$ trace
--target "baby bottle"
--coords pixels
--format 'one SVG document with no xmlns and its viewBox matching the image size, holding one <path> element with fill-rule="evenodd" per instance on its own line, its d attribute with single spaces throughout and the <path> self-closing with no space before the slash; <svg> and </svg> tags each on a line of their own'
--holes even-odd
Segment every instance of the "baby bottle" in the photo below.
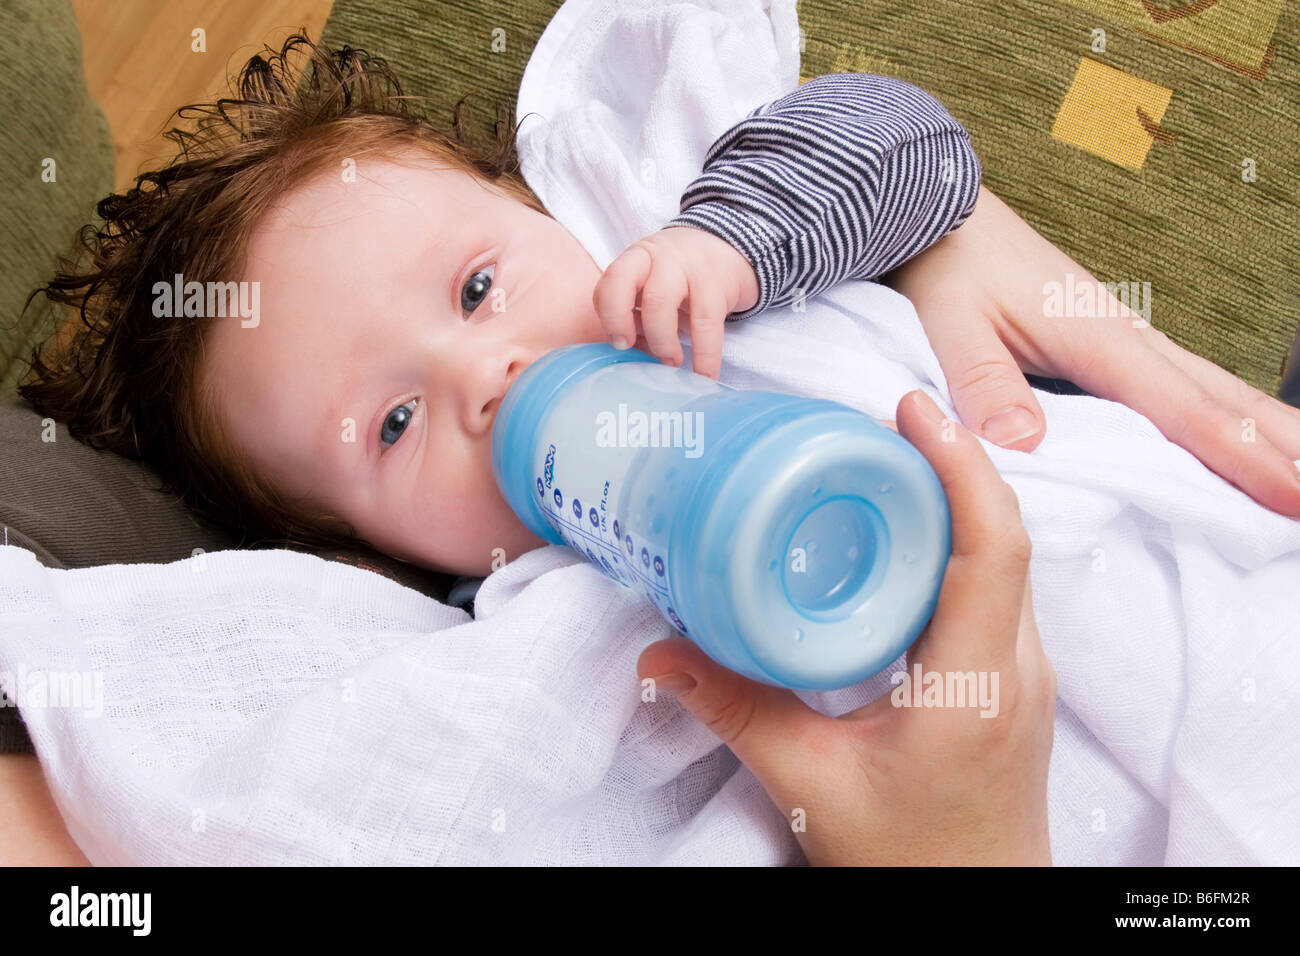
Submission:
<svg viewBox="0 0 1300 956">
<path fill-rule="evenodd" d="M 492 465 L 500 492 L 523 523 L 539 538 L 576 549 L 609 577 L 645 595 L 669 621 L 716 662 L 754 680 L 795 689 L 822 690 L 846 687 L 880 672 L 915 640 L 934 610 L 950 551 L 950 517 L 943 489 L 928 462 L 910 443 L 869 416 L 840 403 L 760 390 L 737 390 L 685 368 L 668 367 L 643 351 L 593 343 L 559 347 L 533 362 L 513 383 L 500 406 L 492 435 Z"/>
</svg>

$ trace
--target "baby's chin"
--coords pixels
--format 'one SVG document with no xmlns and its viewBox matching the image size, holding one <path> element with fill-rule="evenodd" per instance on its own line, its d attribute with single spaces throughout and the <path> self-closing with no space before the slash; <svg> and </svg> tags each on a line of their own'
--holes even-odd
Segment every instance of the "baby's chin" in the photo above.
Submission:
<svg viewBox="0 0 1300 956">
<path fill-rule="evenodd" d="M 461 573 L 480 575 L 486 575 L 524 554 L 550 543 L 539 538 L 530 531 L 511 513 L 495 534 L 484 535 L 480 540 L 485 547 L 486 555 L 478 569 Z"/>
</svg>

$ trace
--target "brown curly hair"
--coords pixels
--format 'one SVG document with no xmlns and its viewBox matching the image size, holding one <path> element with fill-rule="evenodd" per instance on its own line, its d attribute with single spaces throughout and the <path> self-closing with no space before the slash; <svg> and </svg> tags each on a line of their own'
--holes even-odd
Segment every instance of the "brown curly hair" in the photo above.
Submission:
<svg viewBox="0 0 1300 956">
<path fill-rule="evenodd" d="M 300 509 L 271 482 L 243 465 L 201 392 L 198 369 L 209 318 L 158 318 L 153 315 L 154 285 L 181 273 L 187 282 L 227 281 L 242 274 L 251 228 L 280 195 L 342 159 L 419 148 L 546 215 L 546 210 L 519 175 L 513 128 L 497 119 L 495 147 L 473 146 L 464 126 L 465 96 L 454 107 L 451 131 L 440 130 L 413 109 L 384 59 L 347 46 L 333 52 L 316 45 L 301 30 L 288 38 L 278 54 L 268 47 L 247 62 L 236 81 L 239 97 L 179 108 L 176 118 L 196 117 L 193 130 L 173 128 L 165 134 L 180 150 L 167 167 L 139 175 L 133 187 L 96 204 L 102 227 L 82 226 L 75 255 L 60 259 L 56 277 L 27 296 L 27 306 L 39 295 L 77 310 L 79 318 L 34 348 L 18 392 L 42 413 L 66 423 L 70 433 L 90 445 L 144 461 L 197 515 L 243 533 L 243 545 L 321 548 L 368 544 L 339 516 Z M 306 58 L 300 71 L 290 61 Z"/>
</svg>

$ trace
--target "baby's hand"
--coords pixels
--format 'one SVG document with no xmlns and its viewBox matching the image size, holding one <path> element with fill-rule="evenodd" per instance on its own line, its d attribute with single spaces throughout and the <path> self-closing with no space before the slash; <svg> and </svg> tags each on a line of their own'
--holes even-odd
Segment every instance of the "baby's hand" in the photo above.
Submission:
<svg viewBox="0 0 1300 956">
<path fill-rule="evenodd" d="M 688 226 L 671 226 L 633 244 L 612 262 L 594 288 L 593 303 L 612 344 L 619 349 L 635 345 L 676 367 L 684 360 L 678 333 L 689 328 L 694 371 L 716 379 L 720 373 L 722 337 L 727 315 L 752 309 L 758 299 L 758 281 L 752 265 L 733 245 L 712 233 Z M 639 313 L 641 333 L 636 329 Z"/>
</svg>

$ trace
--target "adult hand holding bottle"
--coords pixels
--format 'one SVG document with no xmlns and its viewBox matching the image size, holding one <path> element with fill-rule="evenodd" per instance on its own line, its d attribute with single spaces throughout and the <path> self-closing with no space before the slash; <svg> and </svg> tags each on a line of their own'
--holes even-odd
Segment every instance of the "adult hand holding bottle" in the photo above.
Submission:
<svg viewBox="0 0 1300 956">
<path fill-rule="evenodd" d="M 811 865 L 1051 864 L 1046 805 L 1046 778 L 1053 737 L 1056 675 L 1043 650 L 1033 616 L 1029 576 L 1030 542 L 1019 516 L 1018 501 L 971 432 L 948 419 L 922 391 L 905 395 L 897 407 L 897 430 L 927 458 L 943 485 L 952 516 L 952 551 L 934 616 L 907 654 L 908 671 L 919 661 L 923 672 L 997 672 L 997 715 L 985 718 L 978 707 L 896 707 L 889 692 L 861 709 L 834 719 L 815 712 L 790 691 L 753 682 L 714 663 L 687 638 L 675 638 L 649 646 L 638 660 L 638 675 L 656 678 L 656 689 L 670 691 L 745 762 L 787 818 L 801 822 L 795 833 Z"/>
</svg>

